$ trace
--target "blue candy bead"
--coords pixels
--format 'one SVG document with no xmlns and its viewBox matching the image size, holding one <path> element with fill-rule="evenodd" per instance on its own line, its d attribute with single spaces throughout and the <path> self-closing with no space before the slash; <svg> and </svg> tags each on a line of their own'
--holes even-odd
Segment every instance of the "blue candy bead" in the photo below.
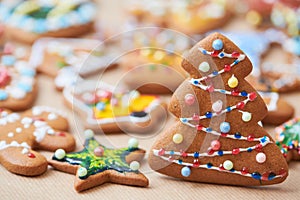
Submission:
<svg viewBox="0 0 300 200">
<path fill-rule="evenodd" d="M 36 75 L 36 71 L 33 69 L 27 68 L 25 69 L 21 69 L 20 71 L 21 75 L 26 76 L 32 77 Z"/>
<path fill-rule="evenodd" d="M 0 90 L 0 100 L 6 100 L 8 97 L 8 95 L 6 91 L 2 90 Z"/>
<path fill-rule="evenodd" d="M 102 102 L 98 102 L 96 105 L 96 109 L 101 111 L 105 109 L 105 103 Z"/>
<path fill-rule="evenodd" d="M 222 122 L 220 125 L 220 131 L 223 133 L 228 133 L 230 130 L 230 124 L 227 122 Z"/>
<path fill-rule="evenodd" d="M 34 26 L 34 32 L 39 34 L 47 32 L 46 21 L 47 20 L 41 19 L 37 19 Z"/>
<path fill-rule="evenodd" d="M 188 167 L 183 167 L 181 170 L 181 172 L 182 176 L 186 177 L 190 176 L 191 172 L 190 168 Z"/>
<path fill-rule="evenodd" d="M 213 41 L 212 47 L 216 50 L 221 50 L 223 47 L 223 43 L 221 39 L 217 39 Z"/>
</svg>

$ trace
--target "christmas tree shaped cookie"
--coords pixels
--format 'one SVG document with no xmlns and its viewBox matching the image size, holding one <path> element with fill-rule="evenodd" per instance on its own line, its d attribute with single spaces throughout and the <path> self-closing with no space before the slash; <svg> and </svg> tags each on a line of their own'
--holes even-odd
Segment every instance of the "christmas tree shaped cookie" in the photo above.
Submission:
<svg viewBox="0 0 300 200">
<path fill-rule="evenodd" d="M 270 136 L 258 123 L 267 113 L 267 108 L 262 99 L 251 85 L 244 79 L 252 70 L 251 62 L 235 44 L 219 33 L 214 33 L 198 43 L 188 53 L 182 63 L 183 68 L 190 74 L 191 78 L 183 82 L 175 92 L 170 102 L 169 109 L 180 120 L 161 135 L 152 147 L 149 158 L 150 167 L 159 172 L 166 175 L 192 181 L 232 185 L 252 186 L 274 184 L 284 181 L 288 174 L 288 166 L 278 147 Z"/>
<path fill-rule="evenodd" d="M 128 147 L 116 149 L 107 148 L 98 142 L 94 137 L 94 132 L 89 129 L 84 132 L 86 140 L 85 141 L 83 150 L 79 152 L 69 153 L 66 154 L 64 150 L 58 148 L 53 157 L 49 162 L 54 168 L 72 174 L 76 174 L 76 178 L 74 186 L 76 191 L 80 192 L 107 182 L 128 185 L 144 187 L 148 187 L 148 179 L 138 170 L 140 166 L 138 161 L 142 160 L 145 154 L 144 150 L 138 148 L 138 141 L 133 138 L 129 140 Z"/>
</svg>

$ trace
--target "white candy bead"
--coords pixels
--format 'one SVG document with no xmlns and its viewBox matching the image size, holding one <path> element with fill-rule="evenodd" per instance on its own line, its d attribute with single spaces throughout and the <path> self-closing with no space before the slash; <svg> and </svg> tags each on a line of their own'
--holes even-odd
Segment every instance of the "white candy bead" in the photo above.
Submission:
<svg viewBox="0 0 300 200">
<path fill-rule="evenodd" d="M 89 129 L 88 129 L 84 131 L 85 138 L 88 139 L 92 139 L 90 138 L 94 137 L 94 133 L 93 130 Z"/>
<path fill-rule="evenodd" d="M 139 162 L 135 161 L 132 161 L 130 164 L 130 169 L 135 170 L 133 171 L 139 170 L 140 166 Z"/>
<path fill-rule="evenodd" d="M 205 62 L 204 62 L 200 63 L 200 64 L 198 68 L 200 71 L 204 72 L 208 72 L 210 70 L 210 66 L 209 63 Z"/>
<path fill-rule="evenodd" d="M 128 142 L 128 148 L 137 148 L 139 144 L 138 140 L 135 138 L 130 138 Z"/>
<path fill-rule="evenodd" d="M 63 159 L 65 157 L 66 153 L 63 149 L 57 149 L 54 154 L 55 158 L 57 158 L 59 160 Z"/>
</svg>

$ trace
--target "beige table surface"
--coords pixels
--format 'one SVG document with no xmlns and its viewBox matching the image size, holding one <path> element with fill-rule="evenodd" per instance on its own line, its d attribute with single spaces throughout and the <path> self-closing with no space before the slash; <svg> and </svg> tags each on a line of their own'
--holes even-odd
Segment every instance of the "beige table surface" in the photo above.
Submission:
<svg viewBox="0 0 300 200">
<path fill-rule="evenodd" d="M 50 168 L 46 173 L 38 177 L 29 178 L 15 175 L 8 172 L 0 165 L 0 199 L 245 199 L 300 199 L 300 163 L 295 162 L 289 163 L 290 171 L 290 175 L 284 183 L 278 185 L 250 188 L 186 182 L 164 176 L 154 172 L 148 167 L 146 159 L 142 162 L 142 170 L 150 180 L 150 186 L 147 188 L 141 188 L 125 186 L 107 183 L 103 185 L 79 194 L 74 190 L 73 185 L 75 176 L 54 170 Z M 71 127 L 70 132 L 72 132 L 76 138 L 77 142 L 77 150 L 82 149 L 83 137 L 82 135 L 83 127 L 75 113 L 74 113 L 64 105 L 61 93 L 55 90 L 52 79 L 44 75 L 38 75 L 39 87 L 39 95 L 35 105 L 43 105 L 52 106 L 67 112 Z M 111 29 L 115 29 L 122 19 L 122 5 L 116 4 L 117 0 L 104 2 L 99 13 L 102 17 L 103 23 Z M 121 133 L 102 136 L 97 135 L 97 139 L 118 147 L 126 146 L 127 142 L 130 137 L 128 134 Z M 300 116 L 299 93 L 287 94 L 280 96 L 296 107 L 296 115 Z M 140 140 L 140 147 L 149 150 L 155 139 L 157 134 L 147 137 L 140 135 L 134 135 Z M 223 29 L 232 30 L 238 28 L 242 30 L 247 30 L 251 28 L 241 20 L 233 20 Z M 117 69 L 105 72 L 103 80 L 109 82 L 118 79 L 122 73 Z M 169 127 L 175 119 L 171 116 L 169 116 L 165 129 Z M 269 133 L 273 134 L 274 127 L 266 127 Z M 48 159 L 53 153 L 43 152 Z"/>
</svg>

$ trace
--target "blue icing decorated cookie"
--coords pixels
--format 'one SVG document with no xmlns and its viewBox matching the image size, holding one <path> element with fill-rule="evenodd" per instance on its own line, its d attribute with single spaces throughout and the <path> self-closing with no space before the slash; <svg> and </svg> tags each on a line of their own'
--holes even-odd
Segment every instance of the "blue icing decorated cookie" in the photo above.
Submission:
<svg viewBox="0 0 300 200">
<path fill-rule="evenodd" d="M 6 100 L 8 97 L 8 95 L 6 91 L 2 90 L 0 90 L 0 101 Z"/>
</svg>

